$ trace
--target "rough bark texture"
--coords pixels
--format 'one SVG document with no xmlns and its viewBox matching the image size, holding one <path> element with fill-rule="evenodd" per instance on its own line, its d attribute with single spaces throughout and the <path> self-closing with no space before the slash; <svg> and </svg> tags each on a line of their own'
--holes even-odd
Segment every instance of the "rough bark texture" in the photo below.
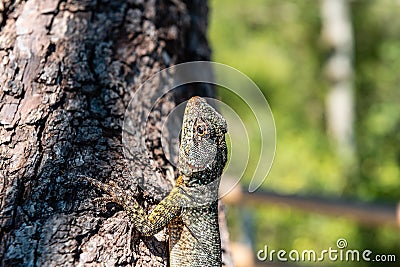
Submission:
<svg viewBox="0 0 400 267">
<path fill-rule="evenodd" d="M 100 193 L 77 179 L 77 174 L 89 174 L 105 181 L 111 180 L 124 185 L 128 193 L 137 194 L 146 208 L 154 204 L 153 198 L 135 187 L 122 152 L 121 136 L 124 111 L 138 86 L 151 75 L 163 68 L 183 61 L 209 60 L 210 52 L 205 35 L 207 24 L 207 5 L 201 0 L 183 2 L 179 0 L 83 1 L 69 0 L 65 1 L 45 0 L 12 1 L 2 0 L 0 4 L 0 163 L 0 265 L 5 266 L 119 265 L 140 266 L 166 266 L 168 257 L 165 231 L 151 238 L 141 238 L 131 226 L 127 217 L 120 207 L 111 204 L 101 210 L 91 201 Z M 147 143 L 162 170 L 167 164 L 161 149 L 159 120 L 178 102 L 192 94 L 205 95 L 212 93 L 207 86 L 196 91 L 180 90 L 164 98 L 152 113 L 148 130 L 154 133 L 149 135 Z M 165 188 L 171 185 L 165 180 Z M 230 262 L 226 253 L 226 262 Z"/>
</svg>

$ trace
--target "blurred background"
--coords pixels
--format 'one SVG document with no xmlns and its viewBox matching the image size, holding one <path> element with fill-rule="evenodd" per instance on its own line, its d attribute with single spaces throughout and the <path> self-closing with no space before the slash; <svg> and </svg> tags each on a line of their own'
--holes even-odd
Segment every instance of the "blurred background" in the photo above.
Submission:
<svg viewBox="0 0 400 267">
<path fill-rule="evenodd" d="M 385 263 L 389 266 L 398 266 L 400 259 L 400 234 L 396 216 L 397 204 L 400 200 L 400 41 L 400 0 L 347 1 L 343 0 L 211 0 L 209 34 L 214 61 L 227 64 L 245 73 L 259 86 L 269 103 L 275 119 L 277 135 L 277 148 L 274 163 L 268 176 L 259 191 L 266 193 L 261 198 L 251 201 L 251 196 L 247 196 L 247 201 L 227 201 L 228 221 L 235 257 L 239 266 L 263 266 L 276 264 L 257 262 L 256 253 L 267 245 L 269 249 L 300 250 L 312 249 L 319 251 L 330 248 L 337 249 L 336 242 L 339 238 L 345 238 L 348 243 L 347 249 L 370 250 L 375 254 L 396 254 L 397 263 Z M 279 266 L 376 266 L 378 262 L 334 262 L 328 260 L 321 262 L 275 263 Z M 233 100 L 222 91 L 220 97 L 227 103 Z M 241 181 L 244 189 L 250 178 L 245 174 Z M 258 138 L 250 138 L 251 145 L 258 146 Z M 243 255 L 248 251 L 249 257 L 239 257 L 237 250 Z"/>
</svg>

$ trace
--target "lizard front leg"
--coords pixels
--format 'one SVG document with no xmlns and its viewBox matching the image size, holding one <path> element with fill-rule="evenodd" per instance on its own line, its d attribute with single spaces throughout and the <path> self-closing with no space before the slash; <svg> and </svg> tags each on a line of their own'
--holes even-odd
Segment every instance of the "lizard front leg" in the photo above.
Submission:
<svg viewBox="0 0 400 267">
<path fill-rule="evenodd" d="M 114 202 L 122 206 L 127 212 L 135 228 L 144 236 L 152 236 L 161 230 L 169 224 L 171 220 L 180 215 L 182 204 L 183 206 L 183 198 L 179 188 L 175 187 L 166 198 L 164 198 L 148 215 L 146 212 L 138 203 L 133 196 L 126 194 L 126 192 L 117 186 L 105 184 L 89 177 L 83 176 L 79 176 L 89 182 L 95 187 L 104 191 L 111 196 L 104 199 L 107 201 Z"/>
</svg>

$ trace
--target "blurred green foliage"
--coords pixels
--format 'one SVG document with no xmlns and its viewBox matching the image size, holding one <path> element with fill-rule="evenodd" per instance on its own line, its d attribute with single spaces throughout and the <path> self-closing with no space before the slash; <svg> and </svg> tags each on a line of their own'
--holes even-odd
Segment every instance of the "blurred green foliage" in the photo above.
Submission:
<svg viewBox="0 0 400 267">
<path fill-rule="evenodd" d="M 319 1 L 305 0 L 211 0 L 209 36 L 213 51 L 213 60 L 230 65 L 245 73 L 261 88 L 273 111 L 277 130 L 277 149 L 274 164 L 262 188 L 283 193 L 307 194 L 358 199 L 364 201 L 396 203 L 400 200 L 400 21 L 400 2 L 395 0 L 351 1 L 351 14 L 353 22 L 355 43 L 355 59 L 356 121 L 357 165 L 354 172 L 349 172 L 335 151 L 335 145 L 327 134 L 325 116 L 325 99 L 329 86 L 323 75 L 323 67 L 327 54 L 321 43 L 321 23 Z M 341 237 L 346 238 L 351 248 L 372 250 L 376 253 L 396 253 L 400 262 L 400 230 L 387 227 L 367 228 L 342 218 L 333 218 L 280 207 L 255 207 L 254 211 L 255 251 L 263 248 L 265 244 L 274 249 L 312 249 L 321 250 L 336 246 L 336 240 Z M 241 238 L 240 207 L 230 207 L 228 216 L 233 238 L 237 240 Z M 347 263 L 348 266 L 375 266 L 365 263 Z M 223 100 L 229 104 L 229 96 L 222 94 Z M 251 140 L 256 147 L 257 140 Z"/>
</svg>

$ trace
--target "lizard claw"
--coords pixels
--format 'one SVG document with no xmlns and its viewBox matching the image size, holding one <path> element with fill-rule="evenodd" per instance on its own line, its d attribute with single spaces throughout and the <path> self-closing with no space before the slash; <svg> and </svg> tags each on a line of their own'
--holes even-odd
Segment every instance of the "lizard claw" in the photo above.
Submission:
<svg viewBox="0 0 400 267">
<path fill-rule="evenodd" d="M 107 206 L 106 208 L 107 203 L 112 203 L 116 201 L 111 197 L 98 197 L 92 200 L 92 201 L 98 208 L 100 210 L 103 212 L 106 212 L 107 210 Z"/>
<path fill-rule="evenodd" d="M 94 199 L 93 198 L 93 202 L 98 203 L 104 203 L 115 202 L 114 198 L 112 197 L 98 197 Z"/>
<path fill-rule="evenodd" d="M 83 181 L 86 181 L 90 183 L 90 184 L 94 184 L 94 180 L 95 182 L 96 180 L 92 178 L 85 175 L 81 175 L 79 174 L 78 173 L 77 178 Z"/>
</svg>

